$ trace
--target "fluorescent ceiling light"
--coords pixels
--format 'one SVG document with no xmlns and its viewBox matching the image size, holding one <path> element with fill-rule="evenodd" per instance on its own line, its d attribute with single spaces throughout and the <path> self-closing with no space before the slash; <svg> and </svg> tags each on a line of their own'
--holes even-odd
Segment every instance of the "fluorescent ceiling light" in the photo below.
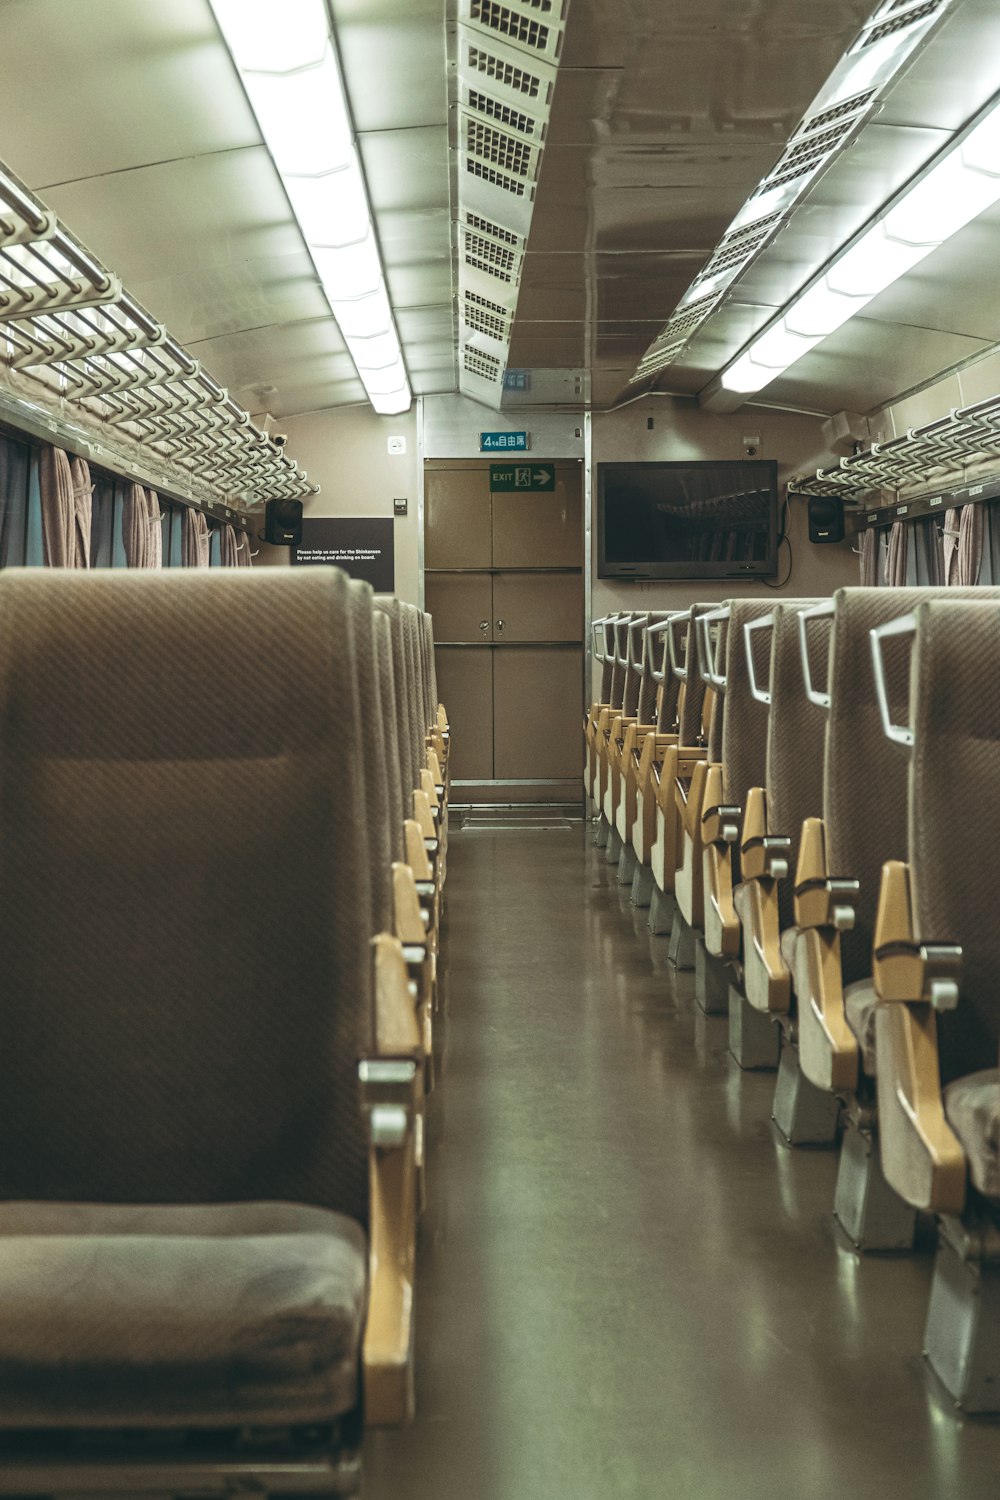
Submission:
<svg viewBox="0 0 1000 1500">
<path fill-rule="evenodd" d="M 325 0 L 254 0 L 210 0 L 269 150 L 281 178 L 331 308 L 375 411 L 391 415 L 408 409 L 412 397 L 390 304 L 340 67 L 331 38 Z"/>
<path fill-rule="evenodd" d="M 764 388 L 815 346 L 867 306 L 878 295 L 990 207 L 1000 202 L 1000 101 L 996 100 L 965 136 L 944 151 L 926 173 L 882 211 L 878 219 L 828 266 L 822 275 L 790 303 L 778 320 L 762 333 L 720 377 L 724 390 L 748 395 Z"/>
</svg>

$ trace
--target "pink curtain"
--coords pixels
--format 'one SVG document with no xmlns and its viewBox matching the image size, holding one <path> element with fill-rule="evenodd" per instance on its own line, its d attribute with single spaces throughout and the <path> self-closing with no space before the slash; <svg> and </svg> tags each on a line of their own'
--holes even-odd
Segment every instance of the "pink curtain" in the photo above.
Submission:
<svg viewBox="0 0 1000 1500">
<path fill-rule="evenodd" d="M 210 539 L 207 519 L 203 513 L 192 508 L 187 508 L 184 513 L 183 536 L 183 565 L 190 567 L 208 567 L 210 555 Z"/>
<path fill-rule="evenodd" d="M 890 528 L 885 564 L 885 583 L 891 587 L 905 587 L 907 575 L 907 543 L 906 522 L 896 521 Z"/>
<path fill-rule="evenodd" d="M 156 493 L 150 490 L 147 494 L 147 541 L 145 566 L 156 569 L 163 568 L 163 549 L 162 514 Z"/>
<path fill-rule="evenodd" d="M 973 586 L 978 584 L 984 545 L 984 513 L 982 503 L 970 503 L 962 508 L 959 530 L 957 576 L 956 581 L 961 586 Z"/>
<path fill-rule="evenodd" d="M 139 484 L 131 483 L 124 488 L 121 518 L 122 536 L 127 566 L 131 568 L 143 568 L 147 566 L 149 542 L 148 529 L 148 506 L 145 492 Z"/>
<path fill-rule="evenodd" d="M 74 522 L 74 567 L 86 569 L 90 567 L 93 486 L 89 466 L 85 460 L 78 457 L 73 459 L 71 466 Z"/>
<path fill-rule="evenodd" d="M 226 523 L 221 527 L 220 544 L 220 562 L 222 567 L 234 567 L 239 566 L 239 557 L 236 531 L 231 524 Z"/>
<path fill-rule="evenodd" d="M 52 567 L 74 567 L 76 563 L 76 528 L 72 469 L 69 457 L 63 450 L 45 444 L 41 450 L 39 465 L 39 481 L 44 563 Z"/>
<path fill-rule="evenodd" d="M 943 528 L 943 560 L 945 585 L 958 585 L 960 527 L 962 508 L 953 508 L 945 514 Z"/>
</svg>

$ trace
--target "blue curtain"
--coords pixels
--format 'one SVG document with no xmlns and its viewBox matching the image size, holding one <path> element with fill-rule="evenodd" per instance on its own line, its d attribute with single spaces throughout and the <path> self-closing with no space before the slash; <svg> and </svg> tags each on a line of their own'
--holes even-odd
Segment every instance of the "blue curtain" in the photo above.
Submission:
<svg viewBox="0 0 1000 1500">
<path fill-rule="evenodd" d="M 17 566 L 23 563 L 25 554 L 29 461 L 29 450 L 27 446 L 12 439 L 0 437 L 0 566 Z"/>
</svg>

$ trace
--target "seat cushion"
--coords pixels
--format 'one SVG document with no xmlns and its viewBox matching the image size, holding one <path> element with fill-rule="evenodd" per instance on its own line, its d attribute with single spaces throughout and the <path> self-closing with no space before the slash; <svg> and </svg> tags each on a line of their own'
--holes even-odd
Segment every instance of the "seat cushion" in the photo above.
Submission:
<svg viewBox="0 0 1000 1500">
<path fill-rule="evenodd" d="M 948 1085 L 944 1092 L 945 1113 L 966 1154 L 971 1181 L 978 1191 L 991 1198 L 1000 1200 L 1000 1069 L 987 1069 L 968 1075 Z"/>
<path fill-rule="evenodd" d="M 846 986 L 843 990 L 846 1020 L 860 1047 L 863 1072 L 870 1077 L 876 1077 L 876 1033 L 875 1020 L 877 1008 L 877 998 L 871 978 L 865 978 Z"/>
<path fill-rule="evenodd" d="M 367 1275 L 365 1235 L 351 1219 L 323 1209 L 276 1202 L 197 1206 L 134 1206 L 10 1202 L 0 1205 L 0 1426 L 6 1429 L 264 1426 L 327 1422 L 355 1406 Z"/>
</svg>

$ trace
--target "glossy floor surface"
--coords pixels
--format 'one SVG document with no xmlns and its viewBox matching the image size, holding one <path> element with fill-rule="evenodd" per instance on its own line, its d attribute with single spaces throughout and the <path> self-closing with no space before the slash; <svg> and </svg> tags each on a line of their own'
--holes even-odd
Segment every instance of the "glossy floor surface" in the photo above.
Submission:
<svg viewBox="0 0 1000 1500">
<path fill-rule="evenodd" d="M 727 1022 L 696 1009 L 693 977 L 668 967 L 665 939 L 651 939 L 580 823 L 561 829 L 479 829 L 453 833 L 449 854 L 448 995 L 429 1161 L 429 1205 L 423 1226 L 418 1282 L 417 1421 L 405 1432 L 372 1434 L 366 1450 L 366 1500 L 681 1500 L 940 1500 L 985 1500 L 1000 1493 L 1000 1425 L 958 1418 L 928 1376 L 919 1354 L 930 1271 L 929 1256 L 859 1258 L 839 1238 L 830 1214 L 836 1163 L 832 1151 L 791 1151 L 779 1142 L 769 1118 L 774 1075 L 741 1073 L 727 1051 Z"/>
</svg>

